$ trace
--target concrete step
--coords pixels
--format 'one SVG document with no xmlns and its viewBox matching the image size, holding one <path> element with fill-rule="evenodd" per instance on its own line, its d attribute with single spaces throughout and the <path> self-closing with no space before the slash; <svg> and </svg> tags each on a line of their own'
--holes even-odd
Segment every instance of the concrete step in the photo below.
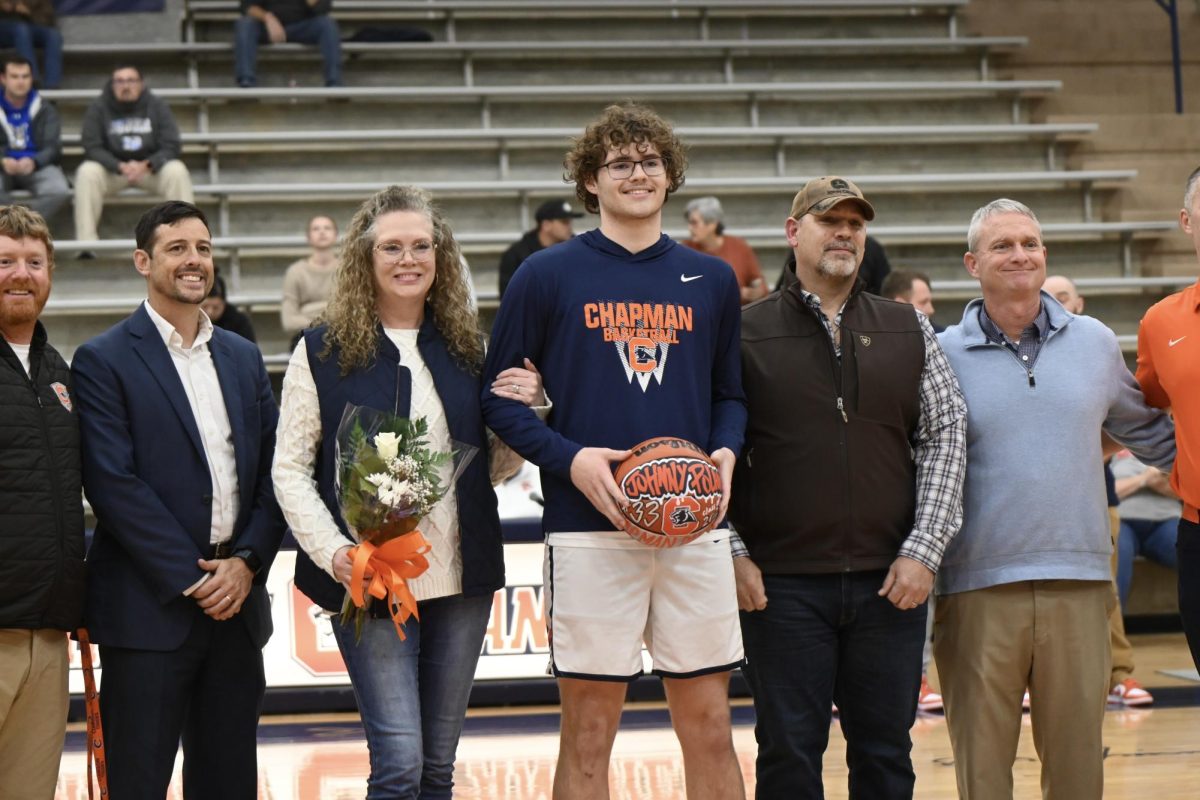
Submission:
<svg viewBox="0 0 1200 800">
<path fill-rule="evenodd" d="M 332 11 L 344 28 L 368 25 L 421 27 L 440 39 L 463 41 L 526 39 L 530 33 L 530 20 L 537 19 L 537 35 L 548 40 L 572 40 L 591 37 L 615 40 L 673 38 L 747 38 L 781 36 L 800 38 L 806 33 L 820 37 L 896 35 L 952 36 L 958 34 L 957 13 L 964 2 L 919 3 L 863 3 L 850 0 L 812 4 L 802 0 L 709 2 L 705 3 L 603 0 L 583 3 L 560 0 L 545 2 L 486 2 L 467 7 L 461 2 L 444 3 L 362 2 L 343 0 Z M 227 35 L 238 14 L 236 3 L 194 1 L 188 3 L 184 21 L 186 39 L 199 41 Z"/>
<path fill-rule="evenodd" d="M 375 127 L 403 120 L 414 127 L 462 127 L 581 126 L 607 104 L 634 100 L 651 104 L 662 114 L 680 125 L 818 125 L 878 124 L 882 119 L 895 124 L 980 124 L 1028 121 L 1029 100 L 1058 89 L 1057 81 L 968 80 L 778 81 L 718 83 L 682 79 L 660 84 L 639 83 L 530 86 L 436 87 L 394 85 L 377 87 L 253 89 L 221 88 L 190 89 L 170 88 L 154 90 L 171 104 L 183 130 L 238 130 L 269 125 L 282 130 Z M 44 92 L 62 110 L 64 131 L 77 131 L 84 110 L 99 91 L 63 89 Z M 253 117 L 259 125 L 246 124 Z"/>
<path fill-rule="evenodd" d="M 460 43 L 444 42 L 386 44 L 343 42 L 346 85 L 387 85 L 438 86 L 529 84 L 655 83 L 673 80 L 686 72 L 691 80 L 738 81 L 920 79 L 930 77 L 965 80 L 990 78 L 996 54 L 1022 47 L 1022 37 L 929 37 L 683 40 L 630 40 L 532 41 Z M 159 87 L 230 86 L 233 80 L 233 47 L 228 41 L 138 46 L 139 67 L 150 84 Z M 321 73 L 319 52 L 313 47 L 284 43 L 258 48 L 258 78 L 261 86 L 287 86 L 292 80 L 310 84 Z M 84 89 L 103 84 L 110 75 L 114 56 L 130 45 L 84 44 L 66 46 L 66 88 Z"/>
</svg>

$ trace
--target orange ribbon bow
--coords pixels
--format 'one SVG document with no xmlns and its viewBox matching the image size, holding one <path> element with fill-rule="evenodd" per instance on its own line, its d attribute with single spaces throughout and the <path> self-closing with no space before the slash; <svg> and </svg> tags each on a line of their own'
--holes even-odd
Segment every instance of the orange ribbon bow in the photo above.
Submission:
<svg viewBox="0 0 1200 800">
<path fill-rule="evenodd" d="M 419 530 L 414 530 L 377 546 L 365 540 L 347 553 L 352 560 L 352 576 L 350 584 L 351 599 L 357 607 L 364 608 L 368 600 L 366 595 L 385 600 L 400 639 L 406 640 L 402 627 L 410 616 L 419 620 L 417 603 L 407 584 L 407 580 L 418 577 L 428 569 L 429 564 L 424 554 L 430 551 L 431 547 Z M 372 573 L 364 593 L 364 578 L 369 568 Z"/>
</svg>

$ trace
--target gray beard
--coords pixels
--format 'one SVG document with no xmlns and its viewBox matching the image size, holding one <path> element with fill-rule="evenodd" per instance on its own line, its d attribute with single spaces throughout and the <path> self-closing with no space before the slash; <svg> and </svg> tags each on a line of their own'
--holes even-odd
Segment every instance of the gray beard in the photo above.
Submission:
<svg viewBox="0 0 1200 800">
<path fill-rule="evenodd" d="M 840 258 L 824 253 L 817 264 L 817 272 L 826 278 L 841 279 L 852 277 L 859 266 L 854 260 L 846 261 Z"/>
</svg>

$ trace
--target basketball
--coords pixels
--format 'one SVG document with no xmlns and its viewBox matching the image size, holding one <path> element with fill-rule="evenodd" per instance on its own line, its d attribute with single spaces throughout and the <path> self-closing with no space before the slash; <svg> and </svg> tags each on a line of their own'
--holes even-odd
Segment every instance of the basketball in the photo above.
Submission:
<svg viewBox="0 0 1200 800">
<path fill-rule="evenodd" d="M 632 455 L 617 466 L 614 477 L 621 492 L 630 503 L 621 510 L 625 520 L 624 530 L 633 538 L 646 545 L 662 548 L 687 544 L 709 530 L 718 522 L 722 495 L 721 477 L 715 464 L 701 448 L 688 441 L 673 437 L 655 437 L 632 447 Z"/>
</svg>

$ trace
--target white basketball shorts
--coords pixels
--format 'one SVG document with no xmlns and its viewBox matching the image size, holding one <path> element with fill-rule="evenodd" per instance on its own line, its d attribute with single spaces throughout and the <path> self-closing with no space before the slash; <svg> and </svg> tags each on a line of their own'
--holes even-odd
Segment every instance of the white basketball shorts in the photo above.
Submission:
<svg viewBox="0 0 1200 800">
<path fill-rule="evenodd" d="M 705 534 L 687 545 L 668 549 L 654 548 L 638 543 L 621 531 L 548 534 L 544 565 L 544 583 L 551 654 L 550 670 L 558 677 L 630 682 L 643 674 L 642 645 L 650 652 L 654 674 L 678 679 L 734 669 L 742 664 L 743 654 L 734 575 L 726 528 Z"/>
</svg>

